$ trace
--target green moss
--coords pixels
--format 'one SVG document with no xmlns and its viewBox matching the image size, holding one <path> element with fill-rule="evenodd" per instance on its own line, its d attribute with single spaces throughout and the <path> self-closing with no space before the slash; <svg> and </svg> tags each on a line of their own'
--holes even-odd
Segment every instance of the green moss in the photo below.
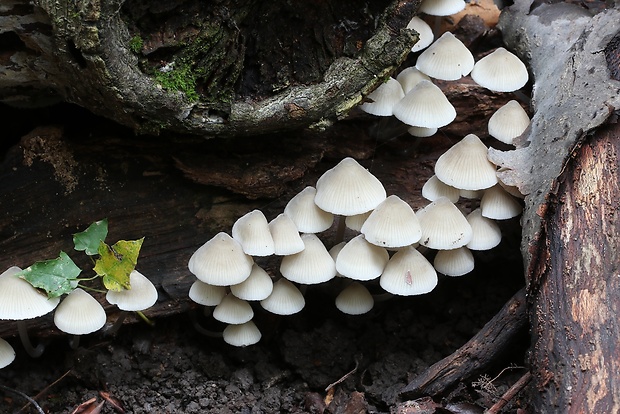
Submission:
<svg viewBox="0 0 620 414">
<path fill-rule="evenodd" d="M 140 36 L 136 35 L 137 36 L 132 37 L 129 43 L 129 46 L 130 50 L 137 54 L 140 53 L 143 47 L 143 40 Z"/>
<path fill-rule="evenodd" d="M 191 102 L 197 101 L 199 97 L 196 91 L 196 75 L 192 70 L 190 66 L 186 64 L 180 64 L 171 70 L 166 72 L 156 71 L 154 76 L 157 82 L 161 84 L 167 90 L 183 92 Z"/>
</svg>

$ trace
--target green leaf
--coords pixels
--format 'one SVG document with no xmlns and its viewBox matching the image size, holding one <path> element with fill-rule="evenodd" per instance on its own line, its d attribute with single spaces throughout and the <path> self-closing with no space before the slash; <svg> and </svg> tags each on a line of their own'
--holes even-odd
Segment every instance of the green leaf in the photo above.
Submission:
<svg viewBox="0 0 620 414">
<path fill-rule="evenodd" d="M 18 276 L 24 279 L 36 288 L 40 288 L 46 292 L 49 298 L 57 297 L 74 290 L 77 285 L 77 278 L 81 270 L 66 253 L 61 251 L 58 258 L 37 262 L 18 273 Z"/>
<path fill-rule="evenodd" d="M 108 232 L 108 223 L 107 218 L 93 223 L 84 231 L 73 235 L 74 248 L 78 251 L 85 251 L 86 254 L 91 256 L 97 254 L 100 242 L 105 240 Z"/>
<path fill-rule="evenodd" d="M 95 263 L 94 271 L 103 278 L 104 285 L 108 290 L 119 291 L 130 288 L 129 276 L 136 266 L 137 260 L 144 238 L 133 241 L 119 241 L 110 247 L 105 243 L 102 240 L 99 245 L 98 252 L 100 256 Z"/>
</svg>

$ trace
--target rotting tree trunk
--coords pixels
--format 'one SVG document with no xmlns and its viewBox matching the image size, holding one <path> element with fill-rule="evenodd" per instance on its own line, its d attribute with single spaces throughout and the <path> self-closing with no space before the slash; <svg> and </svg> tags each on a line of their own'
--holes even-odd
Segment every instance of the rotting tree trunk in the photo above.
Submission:
<svg viewBox="0 0 620 414">
<path fill-rule="evenodd" d="M 536 6 L 525 0 L 504 11 L 500 24 L 506 43 L 529 61 L 535 80 L 532 104 L 536 111 L 531 124 L 513 152 L 490 151 L 490 158 L 501 166 L 500 178 L 519 187 L 527 195 L 523 221 L 522 252 L 524 256 L 532 334 L 531 367 L 533 379 L 529 386 L 533 413 L 617 412 L 620 407 L 618 370 L 620 331 L 616 318 L 620 299 L 617 246 L 620 241 L 617 214 L 620 194 L 618 173 L 619 129 L 617 125 L 601 126 L 616 120 L 620 101 L 618 46 L 620 33 L 620 11 L 611 9 L 592 17 L 577 6 L 562 4 Z"/>
<path fill-rule="evenodd" d="M 118 0 L 112 1 L 10 0 L 3 3 L 0 15 L 0 44 L 3 50 L 0 67 L 0 101 L 21 106 L 43 105 L 55 100 L 70 101 L 140 132 L 153 133 L 163 129 L 208 137 L 251 135 L 317 125 L 324 126 L 343 116 L 392 72 L 406 57 L 418 37 L 413 31 L 403 29 L 417 10 L 420 0 L 375 2 L 362 9 L 356 1 L 296 2 L 221 1 L 214 4 L 189 0 L 167 1 Z"/>
</svg>

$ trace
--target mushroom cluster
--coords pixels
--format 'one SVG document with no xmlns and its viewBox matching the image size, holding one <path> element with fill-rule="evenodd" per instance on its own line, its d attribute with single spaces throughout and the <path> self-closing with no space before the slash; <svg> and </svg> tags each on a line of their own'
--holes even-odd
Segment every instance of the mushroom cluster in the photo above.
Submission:
<svg viewBox="0 0 620 414">
<path fill-rule="evenodd" d="M 72 336 L 69 342 L 71 349 L 77 349 L 80 336 L 98 331 L 105 325 L 107 317 L 104 309 L 100 302 L 83 289 L 77 286 L 61 300 L 60 297 L 49 298 L 17 275 L 23 270 L 19 267 L 13 266 L 0 275 L 0 320 L 15 320 L 22 345 L 28 354 L 34 358 L 41 356 L 45 348 L 43 342 L 34 347 L 27 333 L 26 321 L 54 312 L 53 320 L 56 327 L 61 331 Z M 155 303 L 158 296 L 155 286 L 145 277 L 135 270 L 130 275 L 131 289 L 118 292 L 108 291 L 106 298 L 110 304 L 115 304 L 121 309 L 127 311 L 140 311 L 146 309 Z M 15 353 L 10 345 L 4 340 L 0 338 L 0 368 L 10 363 L 14 359 Z M 121 325 L 117 322 L 110 332 L 114 331 Z M 118 319 L 122 322 L 123 315 Z"/>
<path fill-rule="evenodd" d="M 251 211 L 234 222 L 231 235 L 221 231 L 197 249 L 189 259 L 188 268 L 196 278 L 188 295 L 195 302 L 212 310 L 212 317 L 227 325 L 222 334 L 225 342 L 235 346 L 248 346 L 260 341 L 261 334 L 253 320 L 256 306 L 277 315 L 290 315 L 301 311 L 305 304 L 303 292 L 308 285 L 325 283 L 337 277 L 344 288 L 335 299 L 335 306 L 344 313 L 358 315 L 371 311 L 375 302 L 367 284 L 379 285 L 387 294 L 405 296 L 425 294 L 433 290 L 438 282 L 438 272 L 450 276 L 461 276 L 474 269 L 472 250 L 487 250 L 496 246 L 502 238 L 496 223 L 479 208 L 465 216 L 454 203 L 460 197 L 459 191 L 483 191 L 495 219 L 513 217 L 520 213 L 520 204 L 498 186 L 494 165 L 486 160 L 486 147 L 472 134 L 456 145 L 437 162 L 436 175 L 428 184 L 434 183 L 430 203 L 416 213 L 408 203 L 396 195 L 388 195 L 382 183 L 353 158 L 345 158 L 319 178 L 315 187 L 306 187 L 289 201 L 281 214 L 269 222 L 260 210 Z M 280 256 L 279 275 L 270 276 L 254 259 L 272 255 Z M 329 249 L 317 234 L 335 226 L 335 239 Z M 511 201 L 511 213 L 497 214 L 500 198 Z M 353 236 L 344 241 L 346 227 L 354 231 Z M 438 250 L 433 266 L 428 258 L 432 256 L 432 250 Z"/>
</svg>

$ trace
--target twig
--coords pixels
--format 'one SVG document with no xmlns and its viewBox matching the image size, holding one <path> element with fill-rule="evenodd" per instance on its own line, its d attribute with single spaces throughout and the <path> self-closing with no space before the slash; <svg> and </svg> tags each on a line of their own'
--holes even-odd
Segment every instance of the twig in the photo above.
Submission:
<svg viewBox="0 0 620 414">
<path fill-rule="evenodd" d="M 24 393 L 15 389 L 5 386 L 0 384 L 0 389 L 2 389 L 11 393 L 13 393 L 27 400 L 31 404 L 34 406 L 37 411 L 41 414 L 45 414 L 45 413 L 35 400 Z"/>
<path fill-rule="evenodd" d="M 484 414 L 498 414 L 507 403 L 512 399 L 528 384 L 532 377 L 530 372 L 526 372 L 514 385 L 509 388 L 495 404 L 488 409 L 484 411 Z"/>
<path fill-rule="evenodd" d="M 357 358 L 355 360 L 355 366 L 354 368 L 339 379 L 333 383 L 327 386 L 325 390 L 326 392 L 338 384 L 341 383 L 346 380 L 349 376 L 353 375 L 357 370 L 359 365 L 359 362 Z"/>
<path fill-rule="evenodd" d="M 35 395 L 34 399 L 38 399 L 42 397 L 49 391 L 49 389 L 58 383 L 68 375 L 71 371 L 72 370 L 69 370 L 66 372 L 57 379 L 50 384 L 48 385 L 44 388 L 36 395 Z M 28 400 L 29 402 L 21 408 L 18 412 L 19 413 L 23 412 L 24 410 L 28 408 L 28 407 L 32 401 Z"/>
</svg>

